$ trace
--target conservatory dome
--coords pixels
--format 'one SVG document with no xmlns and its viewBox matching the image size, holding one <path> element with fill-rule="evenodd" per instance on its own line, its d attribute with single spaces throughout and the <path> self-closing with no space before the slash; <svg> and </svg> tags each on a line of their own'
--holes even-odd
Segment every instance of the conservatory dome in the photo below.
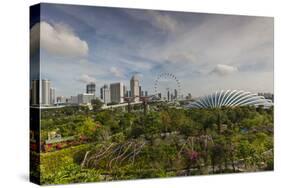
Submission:
<svg viewBox="0 0 281 188">
<path fill-rule="evenodd" d="M 265 99 L 265 97 L 254 93 L 248 92 L 241 90 L 229 90 L 225 91 L 223 89 L 222 91 L 218 91 L 209 95 L 204 96 L 199 98 L 195 101 L 187 105 L 187 108 L 219 108 L 224 106 L 228 107 L 245 106 L 263 106 L 266 108 L 273 106 L 273 102 L 269 99 Z"/>
</svg>

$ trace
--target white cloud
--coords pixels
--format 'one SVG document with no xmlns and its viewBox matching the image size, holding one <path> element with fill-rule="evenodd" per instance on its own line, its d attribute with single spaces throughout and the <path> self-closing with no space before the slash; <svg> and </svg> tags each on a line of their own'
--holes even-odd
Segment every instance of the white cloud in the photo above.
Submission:
<svg viewBox="0 0 281 188">
<path fill-rule="evenodd" d="M 180 25 L 179 24 L 179 23 L 168 14 L 162 12 L 162 13 L 152 10 L 148 10 L 144 13 L 141 11 L 135 10 L 137 11 L 131 10 L 127 11 L 125 10 L 126 13 L 135 18 L 139 20 L 142 20 L 147 21 L 151 23 L 153 27 L 156 27 L 162 31 L 167 32 L 174 32 L 178 31 Z"/>
<path fill-rule="evenodd" d="M 178 22 L 174 19 L 172 19 L 169 15 L 165 14 L 161 14 L 154 11 L 150 11 L 150 15 L 152 19 L 153 24 L 159 28 L 165 31 L 174 32 L 179 27 Z"/>
<path fill-rule="evenodd" d="M 151 69 L 153 65 L 151 63 L 143 61 L 133 60 L 135 61 L 124 59 L 122 59 L 122 63 L 123 63 L 127 66 L 131 68 L 136 70 L 137 71 L 143 70 L 147 70 Z"/>
<path fill-rule="evenodd" d="M 223 64 L 217 64 L 213 70 L 212 69 L 211 73 L 214 73 L 220 76 L 225 76 L 235 72 L 238 70 L 237 67 L 232 66 Z"/>
<path fill-rule="evenodd" d="M 128 75 L 123 73 L 129 73 L 133 71 L 138 71 L 143 73 L 144 87 L 151 88 L 154 92 L 153 85 L 153 81 L 159 72 L 171 72 L 177 76 L 182 84 L 182 90 L 198 96 L 221 89 L 242 89 L 252 91 L 273 91 L 273 18 L 212 15 L 193 15 L 179 16 L 163 12 L 145 12 L 137 10 L 129 10 L 130 16 L 138 20 L 140 32 L 136 37 L 135 25 L 125 24 L 127 20 L 122 17 L 122 21 L 118 24 L 118 17 L 112 17 L 114 22 L 109 19 L 105 22 L 99 20 L 99 16 L 90 16 L 78 17 L 89 27 L 90 25 L 97 34 L 97 39 L 107 43 L 96 43 L 99 45 L 95 54 L 89 54 L 89 57 L 95 61 L 91 62 L 83 62 L 79 63 L 75 60 L 71 62 L 68 66 L 62 65 L 61 71 L 57 65 L 57 61 L 53 61 L 53 69 L 57 75 L 64 77 L 70 76 L 65 80 L 77 81 L 76 75 L 83 73 L 90 75 L 93 73 L 97 84 L 111 83 L 117 79 L 129 81 Z M 69 87 L 69 92 L 74 91 L 73 86 L 67 82 L 65 87 Z M 67 68 L 72 74 L 60 74 Z M 132 54 L 139 58 L 126 58 L 127 53 L 131 57 Z M 77 91 L 84 89 L 84 85 L 80 84 Z M 111 36 L 108 40 L 102 36 Z M 263 85 L 257 83 L 263 80 Z M 48 63 L 46 70 L 50 67 Z M 74 13 L 73 10 L 68 13 Z"/>
<path fill-rule="evenodd" d="M 81 74 L 79 78 L 77 78 L 77 81 L 84 83 L 96 82 L 94 81 L 96 80 L 93 76 L 86 74 L 82 74 L 82 76 Z"/>
<path fill-rule="evenodd" d="M 37 36 L 36 35 L 36 31 L 38 34 L 38 30 L 40 27 L 40 44 L 41 48 L 45 50 L 49 53 L 53 55 L 71 57 L 84 57 L 88 55 L 88 51 L 89 51 L 87 42 L 81 39 L 75 34 L 71 28 L 61 23 L 57 23 L 52 25 L 48 23 L 43 21 L 43 22 L 35 24 L 31 30 L 31 35 Z"/>
<path fill-rule="evenodd" d="M 111 73 L 115 76 L 119 78 L 123 78 L 124 76 L 124 75 L 123 71 L 115 67 L 111 67 L 110 69 L 110 73 Z"/>
</svg>

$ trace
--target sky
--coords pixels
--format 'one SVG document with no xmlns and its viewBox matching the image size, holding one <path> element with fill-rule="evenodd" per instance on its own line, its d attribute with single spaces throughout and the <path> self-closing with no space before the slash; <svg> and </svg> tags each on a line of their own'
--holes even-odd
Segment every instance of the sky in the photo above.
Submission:
<svg viewBox="0 0 281 188">
<path fill-rule="evenodd" d="M 180 82 L 181 94 L 186 95 L 190 93 L 194 96 L 200 96 L 220 90 L 234 89 L 255 92 L 273 92 L 273 47 L 274 43 L 273 26 L 273 18 L 267 17 L 242 16 L 165 11 L 79 6 L 51 4 L 42 4 L 41 9 L 41 20 L 32 26 L 31 35 L 40 28 L 40 66 L 41 78 L 49 79 L 56 90 L 56 96 L 71 96 L 85 92 L 86 84 L 93 81 L 97 84 L 97 95 L 102 85 L 117 82 L 122 82 L 129 87 L 129 80 L 133 74 L 138 73 L 143 90 L 148 90 L 149 94 L 154 92 L 155 79 L 162 73 L 172 73 Z M 177 87 L 173 79 L 159 79 L 160 87 Z"/>
</svg>

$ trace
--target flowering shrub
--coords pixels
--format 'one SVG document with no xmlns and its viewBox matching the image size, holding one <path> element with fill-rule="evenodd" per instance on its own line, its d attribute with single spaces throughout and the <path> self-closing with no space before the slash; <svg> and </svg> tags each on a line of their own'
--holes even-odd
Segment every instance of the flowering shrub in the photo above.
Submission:
<svg viewBox="0 0 281 188">
<path fill-rule="evenodd" d="M 189 151 L 188 154 L 188 158 L 192 161 L 196 161 L 199 157 L 199 153 L 195 151 Z"/>
</svg>

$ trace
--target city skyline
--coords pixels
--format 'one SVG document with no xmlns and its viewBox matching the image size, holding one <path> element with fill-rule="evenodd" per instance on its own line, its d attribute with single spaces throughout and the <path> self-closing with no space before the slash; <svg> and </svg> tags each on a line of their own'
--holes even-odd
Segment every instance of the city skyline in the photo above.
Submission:
<svg viewBox="0 0 281 188">
<path fill-rule="evenodd" d="M 77 91 L 76 95 L 68 96 L 56 96 L 54 87 L 52 87 L 52 81 L 47 79 L 33 80 L 31 82 L 30 95 L 30 99 L 31 105 L 41 105 L 45 106 L 61 104 L 70 104 L 75 105 L 86 104 L 90 104 L 92 99 L 98 99 L 106 105 L 110 103 L 121 103 L 125 102 L 125 98 L 132 98 L 134 102 L 139 102 L 140 97 L 148 96 L 148 92 L 141 89 L 141 85 L 139 85 L 139 79 L 137 75 L 133 75 L 131 79 L 129 88 L 121 82 L 110 83 L 109 88 L 107 84 L 103 85 L 98 91 L 100 91 L 96 93 L 97 88 L 95 82 L 90 82 L 85 85 L 85 91 Z M 132 92 L 130 89 L 133 89 Z"/>
<path fill-rule="evenodd" d="M 164 72 L 170 72 L 176 75 L 181 82 L 183 92 L 186 96 L 189 92 L 196 96 L 200 96 L 222 89 L 236 89 L 254 92 L 273 92 L 273 19 L 268 17 L 233 16 L 227 15 L 192 13 L 126 9 L 64 5 L 42 4 L 41 22 L 33 25 L 31 32 L 35 32 L 39 25 L 41 30 L 40 69 L 42 77 L 52 80 L 57 96 L 72 96 L 85 91 L 85 85 L 94 81 L 97 89 L 106 84 L 121 82 L 128 86 L 132 75 L 136 72 L 140 73 L 140 85 L 149 93 L 153 93 L 154 81 L 158 75 Z"/>
</svg>

